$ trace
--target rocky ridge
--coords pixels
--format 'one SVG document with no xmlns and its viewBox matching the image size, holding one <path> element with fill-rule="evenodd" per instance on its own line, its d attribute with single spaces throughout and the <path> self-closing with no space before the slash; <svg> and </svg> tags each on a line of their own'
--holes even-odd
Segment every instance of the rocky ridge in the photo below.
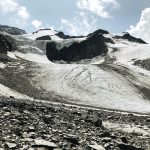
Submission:
<svg viewBox="0 0 150 150">
<path fill-rule="evenodd" d="M 0 25 L 0 31 L 2 32 L 6 32 L 12 35 L 20 35 L 25 34 L 27 33 L 23 30 L 15 27 L 11 27 L 6 25 Z"/>
<path fill-rule="evenodd" d="M 139 38 L 136 38 L 132 36 L 128 33 L 125 33 L 121 36 L 116 36 L 113 38 L 120 39 L 125 39 L 129 41 L 138 43 L 143 44 L 147 44 L 145 41 Z"/>
</svg>

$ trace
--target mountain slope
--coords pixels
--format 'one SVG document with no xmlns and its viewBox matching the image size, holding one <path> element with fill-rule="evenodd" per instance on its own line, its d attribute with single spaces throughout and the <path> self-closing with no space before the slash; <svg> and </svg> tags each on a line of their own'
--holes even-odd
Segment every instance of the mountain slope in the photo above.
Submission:
<svg viewBox="0 0 150 150">
<path fill-rule="evenodd" d="M 15 39 L 16 49 L 10 52 L 7 52 L 7 56 L 12 58 L 11 62 L 5 63 L 1 62 L 1 66 L 0 69 L 2 73 L 2 77 L 0 80 L 1 84 L 23 95 L 27 95 L 28 97 L 32 98 L 69 103 L 87 105 L 95 107 L 142 113 L 150 113 L 150 95 L 148 94 L 150 91 L 150 72 L 134 64 L 137 60 L 141 60 L 149 59 L 149 51 L 150 45 L 142 43 L 142 44 L 135 40 L 135 37 L 133 42 L 129 39 L 119 38 L 103 30 L 99 30 L 84 37 L 76 37 L 64 38 L 58 36 L 59 31 L 47 30 L 41 30 L 30 34 L 26 34 L 22 36 L 9 36 Z M 45 39 L 39 40 L 44 36 L 49 36 L 49 39 Z M 5 96 L 4 92 L 0 92 L 1 95 Z"/>
</svg>

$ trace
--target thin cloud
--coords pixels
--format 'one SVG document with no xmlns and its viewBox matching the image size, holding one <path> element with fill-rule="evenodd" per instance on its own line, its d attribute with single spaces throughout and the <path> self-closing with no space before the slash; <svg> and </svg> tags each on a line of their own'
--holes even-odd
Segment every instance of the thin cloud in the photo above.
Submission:
<svg viewBox="0 0 150 150">
<path fill-rule="evenodd" d="M 107 18 L 112 18 L 112 17 L 108 11 L 107 10 L 106 11 L 107 7 L 115 8 L 119 8 L 120 6 L 120 4 L 116 1 L 118 0 L 78 0 L 77 3 L 78 8 L 85 11 L 88 11 L 94 14 L 100 16 L 98 17 Z"/>
<path fill-rule="evenodd" d="M 78 9 L 78 13 L 76 13 L 76 17 L 75 15 L 71 20 L 63 18 L 61 20 L 61 29 L 66 29 L 68 34 L 75 35 L 86 35 L 91 32 L 99 28 L 98 25 L 98 17 L 105 18 L 112 18 L 112 17 L 108 11 L 107 12 L 107 8 L 117 9 L 121 6 L 120 5 L 117 0 L 77 0 L 76 4 Z"/>
<path fill-rule="evenodd" d="M 42 26 L 42 22 L 38 20 L 34 20 L 30 23 L 37 29 L 40 29 Z"/>
<path fill-rule="evenodd" d="M 61 29 L 65 29 L 64 28 L 66 29 L 68 34 L 77 36 L 78 35 L 86 35 L 91 32 L 95 30 L 97 27 L 97 19 L 91 16 L 91 17 L 86 16 L 83 12 L 80 12 L 78 16 L 74 17 L 72 20 L 68 20 L 63 18 L 61 20 Z"/>
</svg>

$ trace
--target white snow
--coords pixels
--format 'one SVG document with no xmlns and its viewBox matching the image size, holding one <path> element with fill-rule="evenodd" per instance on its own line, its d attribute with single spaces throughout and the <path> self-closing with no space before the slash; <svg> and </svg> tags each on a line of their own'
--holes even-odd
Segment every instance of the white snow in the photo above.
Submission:
<svg viewBox="0 0 150 150">
<path fill-rule="evenodd" d="M 7 52 L 7 56 L 13 59 L 17 59 L 15 56 L 13 52 Z"/>
<path fill-rule="evenodd" d="M 108 38 L 113 39 L 113 35 L 109 33 L 110 34 L 103 34 L 104 37 Z"/>
<path fill-rule="evenodd" d="M 33 53 L 28 53 L 24 54 L 20 52 L 14 52 L 17 57 L 24 59 L 29 61 L 38 63 L 47 64 L 51 63 L 48 59 L 46 55 L 42 54 L 44 55 L 41 55 Z"/>
<path fill-rule="evenodd" d="M 87 39 L 87 37 L 79 38 L 64 39 L 61 39 L 57 36 L 53 36 L 51 37 L 53 42 L 55 42 L 56 46 L 57 49 L 60 50 L 64 47 L 69 47 L 74 43 L 79 43 Z"/>
<path fill-rule="evenodd" d="M 0 62 L 0 68 L 2 68 L 2 69 L 6 67 L 6 64 Z"/>
<path fill-rule="evenodd" d="M 47 35 L 52 36 L 58 33 L 57 31 L 53 30 L 41 30 L 36 33 L 35 32 L 31 34 L 25 34 L 23 35 L 24 37 L 29 39 L 34 40 L 39 37 L 46 36 Z"/>
<path fill-rule="evenodd" d="M 127 42 L 123 40 L 122 41 L 121 39 L 122 43 L 120 41 L 115 44 L 109 44 L 109 47 L 112 48 L 116 48 L 119 50 L 110 54 L 111 55 L 115 56 L 118 62 L 125 64 L 128 63 L 132 64 L 133 62 L 133 60 L 141 60 L 145 59 L 150 58 L 150 45 L 148 44 L 140 44 Z"/>
</svg>

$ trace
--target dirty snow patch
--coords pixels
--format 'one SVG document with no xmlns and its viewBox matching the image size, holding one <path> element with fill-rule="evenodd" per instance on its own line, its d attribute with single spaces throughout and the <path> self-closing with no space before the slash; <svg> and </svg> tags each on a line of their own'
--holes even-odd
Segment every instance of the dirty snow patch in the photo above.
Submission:
<svg viewBox="0 0 150 150">
<path fill-rule="evenodd" d="M 12 96 L 17 99 L 31 99 L 33 98 L 29 97 L 28 96 L 17 92 L 1 84 L 0 85 L 0 95 L 3 96 L 8 97 Z"/>
</svg>

